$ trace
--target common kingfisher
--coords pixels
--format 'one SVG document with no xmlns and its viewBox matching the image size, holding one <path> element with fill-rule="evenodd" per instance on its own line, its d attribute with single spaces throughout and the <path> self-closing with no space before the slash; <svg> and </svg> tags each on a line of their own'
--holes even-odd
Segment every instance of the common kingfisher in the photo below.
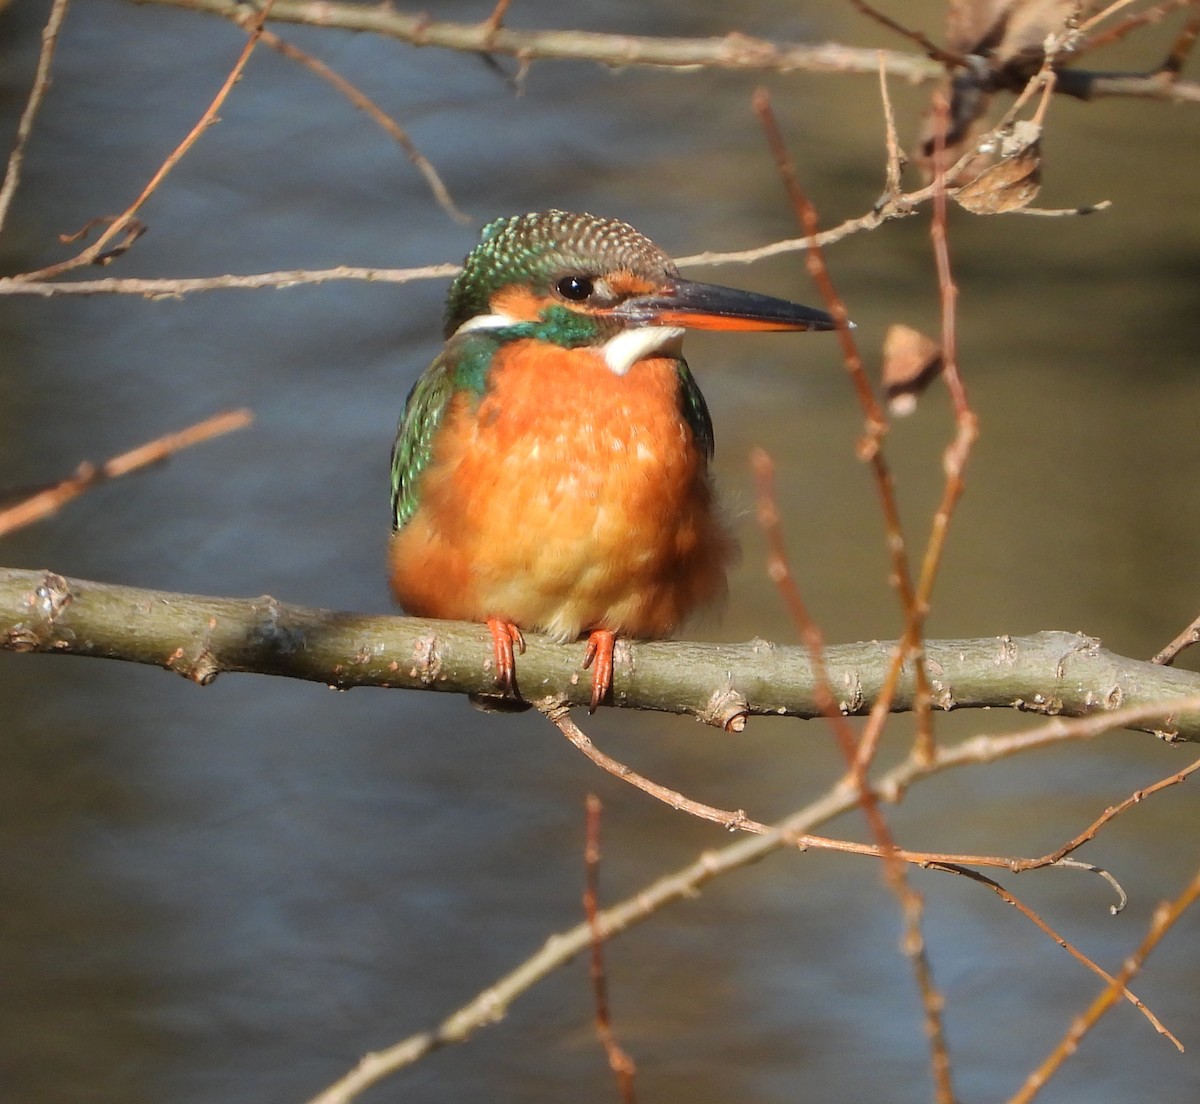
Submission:
<svg viewBox="0 0 1200 1104">
<path fill-rule="evenodd" d="M 836 322 L 825 312 L 768 296 L 685 280 L 665 252 L 625 222 L 551 210 L 499 219 L 486 226 L 450 290 L 445 318 L 445 347 L 408 394 L 392 453 L 391 589 L 404 610 L 416 616 L 486 622 L 491 634 L 498 691 L 517 705 L 514 650 L 524 651 L 523 630 L 544 632 L 563 642 L 589 636 L 582 667 L 592 667 L 591 710 L 611 691 L 615 637 L 666 638 L 694 611 L 723 594 L 735 543 L 717 509 L 709 469 L 715 443 L 710 413 L 681 353 L 684 327 L 713 330 L 831 330 Z"/>
</svg>

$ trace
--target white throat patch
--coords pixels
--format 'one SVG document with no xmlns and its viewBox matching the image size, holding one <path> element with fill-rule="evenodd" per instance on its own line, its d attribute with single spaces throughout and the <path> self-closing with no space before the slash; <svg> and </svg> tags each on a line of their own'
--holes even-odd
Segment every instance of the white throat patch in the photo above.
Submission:
<svg viewBox="0 0 1200 1104">
<path fill-rule="evenodd" d="M 609 369 L 618 376 L 624 376 L 636 362 L 654 353 L 679 356 L 682 349 L 683 328 L 667 326 L 641 326 L 623 330 L 602 345 L 600 351 Z"/>
<path fill-rule="evenodd" d="M 455 336 L 462 333 L 475 330 L 504 328 L 516 324 L 519 320 L 511 316 L 500 313 L 493 313 L 474 316 L 465 321 L 455 332 Z"/>
</svg>

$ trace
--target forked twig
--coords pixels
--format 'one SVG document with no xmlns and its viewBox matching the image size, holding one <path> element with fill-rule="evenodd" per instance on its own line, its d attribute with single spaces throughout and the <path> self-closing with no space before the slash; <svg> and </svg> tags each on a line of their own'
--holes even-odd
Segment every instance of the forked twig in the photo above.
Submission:
<svg viewBox="0 0 1200 1104">
<path fill-rule="evenodd" d="M 1054 864 L 1094 838 L 1104 825 L 1153 794 L 1183 782 L 1200 768 L 1200 759 L 1187 766 L 1149 786 L 1138 789 L 1118 804 L 1107 809 L 1086 829 L 1056 850 L 1028 863 L 1023 862 L 1013 866 L 1014 872 Z"/>
<path fill-rule="evenodd" d="M 998 882 L 977 871 L 964 867 L 959 867 L 954 871 L 993 890 L 1003 901 L 1016 909 L 1082 965 L 1110 985 L 1118 985 L 1118 994 L 1134 1005 L 1159 1033 L 1165 1036 L 1181 1052 L 1185 1051 L 1183 1044 L 1135 994 L 1123 985 L 1119 985 L 1113 976 L 1084 954 L 1054 929 L 1037 913 Z M 930 869 L 951 870 L 947 864 L 931 864 Z"/>
<path fill-rule="evenodd" d="M 95 262 L 104 263 L 105 247 L 120 236 L 129 234 L 137 213 L 166 177 L 206 130 L 218 121 L 218 111 L 239 79 L 261 37 L 264 24 L 276 0 L 266 0 L 253 19 L 253 28 L 233 67 L 214 98 L 191 130 L 154 173 L 140 194 L 121 215 L 117 216 L 92 244 L 75 257 L 33 272 L 21 274 L 11 279 L 22 281 L 34 281 L 45 280 L 70 270 Z"/>
<path fill-rule="evenodd" d="M 1079 1043 L 1109 1009 L 1113 1007 L 1131 979 L 1139 972 L 1146 959 L 1165 935 L 1200 896 L 1200 869 L 1176 900 L 1160 904 L 1143 941 L 1105 988 L 1085 1011 L 1072 1022 L 1063 1036 L 1044 1061 L 1030 1073 L 1025 1082 L 1006 1104 L 1029 1104 L 1067 1058 L 1077 1051 Z"/>
</svg>

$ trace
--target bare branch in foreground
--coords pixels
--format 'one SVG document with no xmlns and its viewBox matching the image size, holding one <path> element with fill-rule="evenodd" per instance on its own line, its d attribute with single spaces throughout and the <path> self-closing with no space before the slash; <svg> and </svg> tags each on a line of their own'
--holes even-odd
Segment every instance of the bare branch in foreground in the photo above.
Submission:
<svg viewBox="0 0 1200 1104">
<path fill-rule="evenodd" d="M 241 599 L 198 596 L 64 578 L 51 572 L 0 568 L 0 650 L 84 655 L 161 666 L 203 686 L 223 672 L 253 672 L 317 681 L 340 689 L 368 685 L 462 693 L 493 690 L 490 635 L 483 625 L 303 608 L 270 598 Z M 1200 741 L 1200 710 L 1183 700 L 1200 693 L 1200 674 L 1118 656 L 1082 634 L 1050 631 L 1027 636 L 928 642 L 927 655 L 935 708 L 1007 708 L 1057 717 L 1104 716 L 1123 706 L 1153 707 L 1154 711 L 1131 725 L 1171 740 Z M 617 650 L 614 705 L 711 718 L 714 700 L 740 694 L 746 715 L 821 716 L 811 664 L 804 649 L 755 640 L 746 643 L 644 642 Z M 843 714 L 864 715 L 878 697 L 897 644 L 874 641 L 828 647 L 825 662 Z M 590 689 L 581 675 L 584 642 L 563 646 L 531 633 L 522 665 L 522 686 L 530 699 L 556 695 L 572 705 L 586 705 Z M 892 702 L 892 711 L 908 711 L 913 703 L 913 673 L 906 666 Z"/>
<path fill-rule="evenodd" d="M 350 1071 L 311 1100 L 310 1104 L 345 1104 L 367 1089 L 446 1045 L 466 1042 L 477 1029 L 498 1022 L 516 999 L 592 945 L 593 924 L 585 922 L 550 936 L 539 950 L 434 1027 L 367 1055 Z M 701 888 L 719 876 L 750 865 L 775 852 L 794 848 L 794 840 L 858 806 L 857 788 L 842 783 L 773 826 L 768 834 L 746 836 L 719 848 L 707 850 L 690 863 L 655 880 L 597 915 L 597 922 L 608 940 L 657 914 L 665 906 L 697 899 Z M 1028 732 L 1007 736 L 977 736 L 950 747 L 937 746 L 934 762 L 921 762 L 914 754 L 879 778 L 875 790 L 884 800 L 893 800 L 934 774 L 972 764 L 984 764 L 1073 739 L 1098 734 L 1114 716 L 1071 721 L 1055 720 Z M 1123 724 L 1130 721 L 1132 711 L 1124 710 Z M 1111 990 L 1114 1001 L 1120 991 Z"/>
</svg>

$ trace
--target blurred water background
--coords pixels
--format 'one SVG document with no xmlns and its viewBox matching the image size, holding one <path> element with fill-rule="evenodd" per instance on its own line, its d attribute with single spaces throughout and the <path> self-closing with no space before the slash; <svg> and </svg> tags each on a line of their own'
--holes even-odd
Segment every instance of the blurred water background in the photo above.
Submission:
<svg viewBox="0 0 1200 1104">
<path fill-rule="evenodd" d="M 226 675 L 204 691 L 150 667 L 0 654 L 0 1100 L 182 1104 L 303 1101 L 370 1050 L 432 1025 L 580 916 L 583 795 L 594 790 L 606 801 L 604 897 L 614 901 L 726 838 L 597 773 L 539 717 L 482 717 L 459 699 Z M 937 637 L 1083 629 L 1125 655 L 1150 656 L 1196 613 L 1199 539 L 1200 109 L 1126 100 L 1053 103 L 1046 141 L 1045 207 L 1115 201 L 1091 219 L 951 217 L 963 369 L 983 426 L 930 620 Z M 38 484 L 230 406 L 253 407 L 256 424 L 144 475 L 110 484 L 4 542 L 0 562 L 117 583 L 386 612 L 387 455 L 404 393 L 438 349 L 444 280 L 399 286 L 347 283 L 150 302 L 131 297 L 0 299 L 0 485 Z M 483 59 L 356 35 L 279 27 L 395 113 L 477 225 L 451 222 L 397 148 L 364 116 L 297 64 L 261 48 L 212 129 L 144 209 L 150 231 L 107 275 L 184 276 L 351 264 L 394 267 L 460 260 L 489 217 L 552 206 L 623 216 L 677 255 L 761 244 L 796 231 L 749 104 L 758 76 L 535 63 L 517 95 Z M 609 946 L 613 1015 L 647 1101 L 929 1100 L 928 1059 L 895 905 L 872 862 L 810 853 L 777 857 L 722 881 Z M 893 637 L 900 630 L 873 489 L 852 448 L 861 421 L 830 338 L 692 336 L 688 355 L 716 419 L 718 478 L 745 547 L 727 610 L 694 628 L 705 639 L 794 638 L 763 567 L 746 455 L 757 444 L 774 454 L 797 574 L 830 641 Z M 0 254 L 4 272 L 26 271 L 68 255 L 55 236 L 125 207 L 212 97 L 245 39 L 232 24 L 186 11 L 93 0 L 73 6 Z M 1098 982 L 990 893 L 944 876 L 916 873 L 962 1100 L 1003 1100 L 1097 990 Z M 1058 845 L 1109 804 L 1188 761 L 1148 737 L 1119 732 L 1089 744 L 936 779 L 892 814 L 898 838 L 914 846 L 1035 855 Z M 615 1093 L 593 1034 L 585 965 L 575 962 L 516 1003 L 505 1020 L 366 1096 L 373 1100 L 612 1101 Z M 838 758 L 823 726 L 762 720 L 734 739 L 684 720 L 601 713 L 586 726 L 604 748 L 688 794 L 769 820 L 805 803 L 838 775 Z M 1135 989 L 1192 1047 L 1180 1057 L 1127 1006 L 1113 1012 L 1041 1098 L 1059 1104 L 1193 1104 L 1200 1093 L 1200 917 L 1192 913 L 1156 955 Z M 1133 901 L 1116 920 L 1099 883 L 1081 875 L 1029 875 L 1013 887 L 1086 951 L 1113 969 L 1196 865 L 1195 795 L 1183 786 L 1122 817 L 1083 856 L 1117 872 Z M 765 78 L 805 183 L 828 225 L 866 211 L 882 189 L 882 119 L 872 78 L 796 74 Z M 736 30 L 767 38 L 900 45 L 842 5 L 522 1 L 508 24 L 696 37 Z M 893 320 L 936 330 L 938 300 L 923 216 L 842 242 L 829 258 L 870 357 Z M 951 422 L 937 392 L 887 440 L 911 534 L 925 535 Z M 0 12 L 0 108 L 6 145 L 26 96 L 48 3 L 25 2 Z M 687 274 L 816 303 L 800 256 Z M 1022 725 L 1022 718 L 974 714 L 941 719 L 945 737 Z M 909 145 L 927 92 L 896 84 L 892 91 Z M 1154 65 L 1167 35 L 1103 58 L 1112 67 Z M 440 3 L 437 18 L 479 21 L 488 1 Z M 902 15 L 935 32 L 939 6 L 924 2 Z M 888 740 L 898 752 L 911 729 L 900 719 Z M 833 830 L 866 838 L 849 817 Z"/>
</svg>

